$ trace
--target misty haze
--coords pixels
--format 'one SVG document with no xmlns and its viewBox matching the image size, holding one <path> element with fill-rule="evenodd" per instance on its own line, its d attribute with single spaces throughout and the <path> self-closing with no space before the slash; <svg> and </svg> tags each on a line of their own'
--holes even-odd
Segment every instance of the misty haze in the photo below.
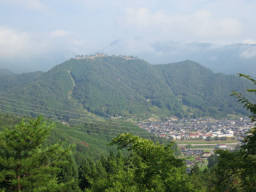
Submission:
<svg viewBox="0 0 256 192">
<path fill-rule="evenodd" d="M 256 55 L 256 33 L 255 18 L 256 1 L 246 0 L 126 0 L 65 0 L 61 1 L 39 0 L 0 0 L 0 192 L 171 192 L 256 192 L 256 186 Z"/>
</svg>

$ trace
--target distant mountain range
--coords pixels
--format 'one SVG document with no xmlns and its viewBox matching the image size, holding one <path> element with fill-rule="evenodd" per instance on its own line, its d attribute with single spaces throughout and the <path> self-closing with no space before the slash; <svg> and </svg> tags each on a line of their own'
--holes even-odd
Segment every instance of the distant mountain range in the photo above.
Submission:
<svg viewBox="0 0 256 192">
<path fill-rule="evenodd" d="M 88 120 L 98 118 L 138 118 L 143 119 L 151 117 L 158 117 L 162 118 L 173 115 L 181 117 L 190 117 L 207 116 L 220 117 L 230 114 L 236 113 L 241 114 L 245 112 L 240 105 L 230 95 L 233 90 L 245 93 L 246 88 L 250 87 L 250 83 L 233 75 L 217 74 L 195 62 L 188 60 L 177 63 L 158 65 L 152 65 L 145 61 L 134 57 L 120 56 L 116 56 L 95 55 L 93 56 L 80 56 L 69 60 L 61 64 L 56 66 L 47 72 L 37 72 L 18 75 L 5 71 L 0 71 L 0 111 L 24 114 L 33 116 L 39 114 L 60 119 L 64 121 L 70 121 L 76 119 Z"/>
<path fill-rule="evenodd" d="M 187 43 L 168 41 L 161 42 L 155 41 L 149 42 L 139 38 L 125 39 L 127 40 L 118 39 L 97 50 L 86 49 L 78 49 L 84 51 L 78 52 L 71 51 L 68 47 L 65 52 L 61 51 L 45 53 L 37 56 L 29 55 L 23 58 L 14 58 L 6 59 L 0 58 L 0 68 L 5 68 L 18 73 L 35 71 L 39 70 L 46 71 L 50 69 L 56 65 L 56 63 L 61 63 L 76 54 L 89 54 L 99 52 L 111 55 L 132 55 L 146 60 L 153 64 L 173 63 L 185 60 L 192 60 L 199 63 L 215 72 L 219 72 L 227 74 L 231 74 L 244 73 L 256 76 L 256 43 L 252 42 L 231 44 L 217 44 L 197 42 Z"/>
<path fill-rule="evenodd" d="M 170 42 L 145 42 L 139 39 L 137 40 L 125 40 L 127 41 L 118 40 L 114 41 L 107 46 L 101 51 L 103 51 L 109 54 L 129 54 L 136 55 L 149 61 L 156 64 L 181 61 L 187 59 L 195 61 L 212 70 L 215 72 L 219 72 L 229 74 L 245 73 L 247 74 L 256 75 L 256 43 L 243 43 L 220 45 L 209 43 L 204 43 L 196 42 L 192 43 Z"/>
</svg>

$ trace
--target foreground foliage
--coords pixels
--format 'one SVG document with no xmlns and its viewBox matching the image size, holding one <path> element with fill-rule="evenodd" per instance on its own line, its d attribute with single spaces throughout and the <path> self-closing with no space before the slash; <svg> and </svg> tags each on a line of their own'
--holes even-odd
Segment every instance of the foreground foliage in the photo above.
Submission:
<svg viewBox="0 0 256 192">
<path fill-rule="evenodd" d="M 85 124 L 77 128 L 72 128 L 68 126 L 60 125 L 48 139 L 48 137 L 53 125 L 39 118 L 30 120 L 24 120 L 14 127 L 9 125 L 17 122 L 17 119 L 13 119 L 6 116 L 8 126 L 0 135 L 0 191 L 3 192 L 74 192 L 78 191 L 99 192 L 103 191 L 110 192 L 135 192 L 140 191 L 151 192 L 155 191 L 160 192 L 171 191 L 180 192 L 221 192 L 225 191 L 230 192 L 256 192 L 256 128 L 251 129 L 251 131 L 244 139 L 240 148 L 235 151 L 225 151 L 219 150 L 209 160 L 208 168 L 202 171 L 196 166 L 192 169 L 190 173 L 187 173 L 185 164 L 183 160 L 176 157 L 176 145 L 173 143 L 161 144 L 150 139 L 147 139 L 127 133 L 123 133 L 112 139 L 111 145 L 113 150 L 116 145 L 117 149 L 107 155 L 102 155 L 100 159 L 92 161 L 91 153 L 81 154 L 86 151 L 81 150 L 78 156 L 73 156 L 70 149 L 64 141 L 68 138 L 77 144 L 75 148 L 77 151 L 81 148 L 80 144 L 84 145 L 86 148 L 91 147 L 86 142 L 81 143 L 85 138 L 90 139 L 94 138 L 95 140 L 105 138 L 104 143 L 109 139 L 109 134 L 106 138 L 106 133 L 111 133 L 111 127 L 116 126 L 123 127 L 118 130 L 137 131 L 136 127 L 126 129 L 131 125 L 121 121 L 117 124 L 109 121 L 109 123 Z M 244 96 L 238 93 L 233 93 L 244 106 L 252 113 L 251 116 L 252 121 L 256 121 L 256 104 L 252 103 Z M 256 86 L 256 81 L 249 76 L 240 75 L 253 82 Z M 63 141 L 62 145 L 56 144 L 57 138 Z M 0 122 L 0 126 L 5 125 L 3 117 Z M 256 93 L 255 89 L 247 90 L 252 93 Z M 88 136 L 84 138 L 83 131 Z M 57 133 L 64 131 L 67 133 Z"/>
<path fill-rule="evenodd" d="M 51 125 L 48 124 L 40 118 L 28 121 L 23 121 L 13 128 L 2 132 L 0 136 L 0 190 L 7 192 L 11 192 L 15 191 L 20 192 L 35 192 L 68 191 L 75 188 L 75 177 L 74 170 L 72 170 L 72 160 L 70 157 L 70 151 L 57 144 L 47 146 L 45 142 L 51 128 Z M 65 173 L 62 171 L 65 170 Z"/>
<path fill-rule="evenodd" d="M 50 145 L 45 143 L 51 129 L 52 125 L 44 121 L 40 118 L 33 120 L 23 120 L 16 126 L 5 130 L 1 133 L 0 148 L 0 191 L 11 192 L 11 191 L 24 192 L 35 192 L 52 192 L 93 191 L 185 191 L 196 191 L 190 177 L 186 172 L 186 168 L 183 160 L 175 158 L 176 146 L 172 143 L 167 145 L 156 143 L 151 140 L 128 134 L 122 134 L 112 140 L 112 145 L 116 145 L 121 151 L 117 153 L 111 153 L 107 156 L 103 156 L 98 161 L 94 162 L 88 158 L 84 158 L 78 169 L 69 148 L 68 150 L 57 144 Z"/>
<path fill-rule="evenodd" d="M 226 191 L 249 192 L 256 192 L 256 127 L 253 127 L 243 141 L 240 149 L 236 151 L 232 152 L 228 151 L 222 151 L 220 150 L 216 152 L 216 165 L 211 168 L 210 172 L 211 178 L 208 183 L 209 187 L 208 191 Z M 245 97 L 242 94 L 234 92 L 233 95 L 237 97 L 240 102 L 251 112 L 251 118 L 254 123 L 256 120 L 256 104 L 252 103 Z M 249 80 L 256 85 L 256 80 L 246 75 L 241 74 L 239 75 Z M 249 89 L 247 92 L 256 93 L 256 89 Z"/>
<path fill-rule="evenodd" d="M 108 157 L 104 157 L 96 163 L 92 163 L 91 161 L 87 161 L 80 167 L 80 187 L 90 189 L 88 190 L 97 192 L 104 191 L 156 191 L 160 192 L 171 191 L 178 191 L 187 192 L 196 191 L 196 190 L 186 172 L 185 164 L 182 159 L 177 159 L 174 155 L 174 148 L 172 144 L 166 145 L 155 143 L 153 141 L 128 134 L 121 134 L 121 135 L 113 139 L 112 144 L 117 145 L 120 150 L 127 150 L 125 155 L 111 153 Z"/>
</svg>

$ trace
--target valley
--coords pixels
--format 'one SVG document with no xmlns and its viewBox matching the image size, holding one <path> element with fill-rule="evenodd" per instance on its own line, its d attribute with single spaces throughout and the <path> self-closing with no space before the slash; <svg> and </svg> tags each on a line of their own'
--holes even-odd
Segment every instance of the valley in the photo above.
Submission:
<svg viewBox="0 0 256 192">
<path fill-rule="evenodd" d="M 242 117 L 234 119 L 216 119 L 210 118 L 204 117 L 206 118 L 184 119 L 179 119 L 176 117 L 172 117 L 164 121 L 156 121 L 152 122 L 148 121 L 141 122 L 138 124 L 141 128 L 146 130 L 153 134 L 157 135 L 157 136 L 166 138 L 170 138 L 179 142 L 181 141 L 200 140 L 210 141 L 215 140 L 223 140 L 232 139 L 238 141 L 240 141 L 246 134 L 254 125 L 249 118 Z"/>
<path fill-rule="evenodd" d="M 51 1 L 47 0 L 0 0 L 0 192 L 256 192 L 256 34 L 255 15 L 256 1 L 230 0 L 223 1 L 189 0 L 173 1 L 141 0 L 137 1 L 99 0 Z"/>
<path fill-rule="evenodd" d="M 136 153 L 130 153 L 131 143 L 135 142 L 134 149 L 144 158 L 153 155 L 149 158 L 150 166 L 152 160 L 156 159 L 156 166 L 164 159 L 168 162 L 174 160 L 181 165 L 178 169 L 180 173 L 191 179 L 197 167 L 200 174 L 207 175 L 205 171 L 215 164 L 216 153 L 220 150 L 228 153 L 244 145 L 243 140 L 248 136 L 248 132 L 255 126 L 247 116 L 248 112 L 231 95 L 232 91 L 240 92 L 254 102 L 256 98 L 245 92 L 251 88 L 253 84 L 234 75 L 226 75 L 213 72 L 197 63 L 188 60 L 178 63 L 158 65 L 152 65 L 145 61 L 135 57 L 121 56 L 108 56 L 101 54 L 87 56 L 80 55 L 56 66 L 47 72 L 39 72 L 24 74 L 15 74 L 4 70 L 0 74 L 0 132 L 16 130 L 15 125 L 23 119 L 27 122 L 41 121 L 32 119 L 42 115 L 47 123 L 51 124 L 53 128 L 49 137 L 46 142 L 48 146 L 59 142 L 64 147 L 69 148 L 72 155 L 73 166 L 79 165 L 79 169 L 73 169 L 83 174 L 97 166 L 101 167 L 106 163 L 112 163 L 112 157 L 118 162 L 120 158 L 128 164 L 131 160 L 127 154 L 131 157 Z M 122 165 L 118 171 L 123 169 L 126 175 L 126 166 Z M 78 178 L 83 182 L 84 176 L 72 176 Z M 134 156 L 134 166 L 138 160 L 138 156 Z M 107 170 L 114 165 L 105 164 Z M 103 164 L 93 164 L 94 160 Z M 125 151 L 119 150 L 127 147 Z M 117 146 L 112 145 L 116 141 Z M 172 162 L 167 165 L 173 166 Z"/>
<path fill-rule="evenodd" d="M 34 117 L 41 115 L 48 119 L 57 123 L 56 137 L 68 143 L 76 144 L 78 151 L 89 153 L 97 151 L 102 154 L 109 150 L 104 146 L 115 136 L 126 131 L 148 138 L 156 138 L 163 141 L 173 140 L 177 143 L 181 151 L 185 148 L 182 154 L 192 153 L 203 148 L 212 151 L 220 144 L 233 143 L 238 143 L 252 126 L 248 118 L 243 117 L 248 113 L 230 95 L 232 91 L 238 91 L 246 94 L 245 91 L 251 84 L 233 75 L 216 74 L 199 64 L 189 60 L 177 63 L 154 66 L 145 61 L 135 57 L 121 56 L 109 56 L 102 54 L 94 55 L 80 55 L 56 66 L 47 72 L 39 72 L 24 74 L 16 74 L 3 70 L 0 76 L 0 112 L 11 115 L 14 119 L 25 117 Z"/>
<path fill-rule="evenodd" d="M 0 75 L 0 79 L 2 78 L 0 89 L 0 104 L 3 105 L 3 110 L 26 115 L 34 115 L 50 113 L 49 117 L 61 121 L 69 123 L 74 120 L 88 120 L 98 118 L 108 119 L 113 118 L 130 119 L 137 122 L 138 121 L 152 118 L 161 119 L 174 115 L 180 118 L 196 118 L 204 116 L 209 116 L 215 118 L 219 118 L 224 117 L 230 114 L 236 114 L 245 115 L 246 111 L 236 102 L 235 98 L 229 96 L 234 90 L 245 94 L 245 90 L 251 86 L 250 83 L 233 75 L 227 75 L 214 73 L 199 64 L 189 60 L 177 63 L 161 65 L 152 65 L 145 61 L 137 58 L 120 56 L 94 55 L 96 56 L 82 56 L 68 60 L 46 72 L 39 72 L 24 74 L 16 74 L 8 73 Z"/>
</svg>

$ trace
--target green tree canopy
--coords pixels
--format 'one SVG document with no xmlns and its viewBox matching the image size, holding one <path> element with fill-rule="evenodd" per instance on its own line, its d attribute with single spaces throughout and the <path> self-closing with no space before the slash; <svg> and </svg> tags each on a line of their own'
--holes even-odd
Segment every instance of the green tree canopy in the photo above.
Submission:
<svg viewBox="0 0 256 192">
<path fill-rule="evenodd" d="M 158 192 L 190 192 L 197 191 L 191 181 L 189 176 L 186 172 L 186 168 L 182 159 L 176 158 L 174 154 L 175 150 L 175 146 L 171 143 L 166 145 L 155 143 L 152 140 L 146 139 L 130 134 L 123 133 L 112 140 L 112 145 L 115 145 L 124 152 L 116 154 L 112 153 L 107 157 L 103 157 L 98 163 L 86 162 L 80 167 L 80 186 L 82 186 L 88 190 L 98 192 L 103 191 L 120 192 L 131 191 L 135 192 L 140 191 L 153 192 L 157 191 Z"/>
<path fill-rule="evenodd" d="M 229 151 L 224 151 L 220 150 L 216 152 L 217 158 L 217 163 L 211 172 L 212 176 L 211 182 L 210 186 L 209 191 L 228 191 L 251 192 L 256 192 L 256 126 L 249 131 L 249 132 L 242 142 L 240 150 L 231 152 Z M 234 91 L 232 95 L 236 96 L 239 102 L 243 104 L 245 108 L 251 112 L 251 118 L 252 122 L 256 122 L 256 105 L 250 101 L 243 95 Z M 249 80 L 256 86 L 256 80 L 250 76 L 242 74 L 240 76 Z M 254 94 L 256 93 L 256 89 L 248 89 L 247 91 Z"/>
<path fill-rule="evenodd" d="M 68 165 L 71 162 L 66 158 L 70 156 L 70 150 L 64 149 L 60 145 L 56 144 L 48 146 L 45 142 L 53 125 L 48 123 L 40 118 L 33 120 L 24 120 L 12 129 L 7 129 L 0 134 L 0 190 L 7 192 L 55 192 L 59 191 L 64 192 L 71 188 L 74 182 L 74 178 L 65 177 L 60 170 Z"/>
</svg>

